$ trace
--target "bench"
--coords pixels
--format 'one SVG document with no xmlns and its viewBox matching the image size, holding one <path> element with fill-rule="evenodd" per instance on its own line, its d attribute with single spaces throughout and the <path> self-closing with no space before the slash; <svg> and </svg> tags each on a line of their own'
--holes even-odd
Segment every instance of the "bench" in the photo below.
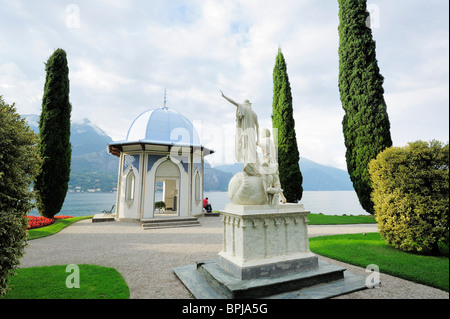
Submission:
<svg viewBox="0 0 450 319">
<path fill-rule="evenodd" d="M 101 212 L 104 214 L 109 214 L 109 215 L 113 214 L 113 210 L 115 206 L 114 204 L 111 209 L 109 211 L 105 210 Z"/>
</svg>

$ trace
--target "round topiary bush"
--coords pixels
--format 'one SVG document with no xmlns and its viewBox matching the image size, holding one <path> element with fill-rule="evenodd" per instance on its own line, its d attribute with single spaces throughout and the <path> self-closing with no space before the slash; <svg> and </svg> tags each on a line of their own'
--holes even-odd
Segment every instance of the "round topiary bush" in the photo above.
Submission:
<svg viewBox="0 0 450 319">
<path fill-rule="evenodd" d="M 373 190 L 372 195 L 380 234 L 391 244 L 395 247 L 405 251 L 426 252 L 436 255 L 440 254 L 439 242 L 449 245 L 449 145 L 436 141 L 426 142 L 422 141 L 410 142 L 406 147 L 390 147 L 379 154 L 369 165 L 369 170 L 371 177 Z"/>
</svg>

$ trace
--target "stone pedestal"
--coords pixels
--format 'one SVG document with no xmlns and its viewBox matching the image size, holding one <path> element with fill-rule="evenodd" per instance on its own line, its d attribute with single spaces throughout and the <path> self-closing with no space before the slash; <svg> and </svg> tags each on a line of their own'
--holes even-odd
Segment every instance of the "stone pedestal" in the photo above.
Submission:
<svg viewBox="0 0 450 319">
<path fill-rule="evenodd" d="M 238 205 L 228 204 L 222 212 L 223 232 L 223 248 L 217 257 L 217 263 L 226 271 L 240 279 L 260 278 L 266 276 L 275 276 L 294 271 L 300 271 L 318 266 L 318 258 L 309 251 L 307 225 L 307 216 L 309 212 L 305 210 L 302 204 L 286 204 L 274 206 L 264 205 Z"/>
<path fill-rule="evenodd" d="M 221 213 L 223 225 L 223 248 L 213 260 L 201 261 L 193 265 L 178 267 L 173 270 L 177 276 L 196 298 L 208 299 L 227 298 L 231 299 L 242 298 L 328 298 L 365 288 L 365 278 L 348 273 L 345 269 L 321 261 L 309 251 L 307 226 L 308 222 L 307 217 L 309 212 L 305 210 L 302 204 L 258 205 L 240 205 L 228 204 Z"/>
</svg>

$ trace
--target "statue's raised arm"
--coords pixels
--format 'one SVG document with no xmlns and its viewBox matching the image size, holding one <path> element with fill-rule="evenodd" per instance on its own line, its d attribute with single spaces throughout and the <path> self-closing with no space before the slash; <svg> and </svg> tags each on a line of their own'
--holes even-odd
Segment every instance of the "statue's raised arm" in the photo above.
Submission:
<svg viewBox="0 0 450 319">
<path fill-rule="evenodd" d="M 238 103 L 228 97 L 224 95 L 224 93 L 220 90 L 221 93 L 223 98 L 224 98 L 231 103 L 237 107 L 238 105 Z"/>
</svg>

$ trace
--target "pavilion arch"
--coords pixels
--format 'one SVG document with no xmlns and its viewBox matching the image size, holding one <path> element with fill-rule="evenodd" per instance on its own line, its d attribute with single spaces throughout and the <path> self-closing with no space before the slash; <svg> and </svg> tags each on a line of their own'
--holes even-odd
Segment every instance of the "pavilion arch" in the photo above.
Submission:
<svg viewBox="0 0 450 319">
<path fill-rule="evenodd" d="M 180 205 L 179 204 L 180 190 L 181 180 L 181 172 L 179 167 L 170 159 L 166 159 L 166 160 L 159 164 L 156 169 L 154 183 L 155 183 L 154 192 L 157 192 L 156 185 L 157 182 L 163 182 L 163 190 L 162 199 L 166 205 L 166 211 L 171 213 L 171 215 L 179 216 Z M 154 197 L 156 202 L 156 194 Z"/>
<path fill-rule="evenodd" d="M 188 187 L 188 175 L 185 171 L 181 162 L 170 155 L 165 156 L 148 153 L 147 155 L 148 163 L 147 172 L 145 178 L 145 185 L 143 209 L 143 214 L 141 218 L 147 219 L 157 217 L 155 214 L 155 202 L 162 200 L 166 203 L 166 211 L 165 216 L 180 216 L 187 212 L 187 207 L 185 203 L 186 199 L 185 191 Z M 158 182 L 163 182 L 163 194 L 157 194 Z M 157 157 L 158 159 L 153 161 L 148 159 Z M 174 201 L 174 195 L 176 195 L 175 202 Z"/>
</svg>

